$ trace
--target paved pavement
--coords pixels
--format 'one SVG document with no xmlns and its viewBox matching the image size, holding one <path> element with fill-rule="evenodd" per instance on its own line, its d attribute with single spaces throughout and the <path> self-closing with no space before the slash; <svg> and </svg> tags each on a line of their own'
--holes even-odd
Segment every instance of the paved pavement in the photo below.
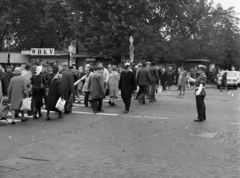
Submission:
<svg viewBox="0 0 240 178">
<path fill-rule="evenodd" d="M 187 89 L 185 97 L 179 96 L 175 87 L 170 91 L 163 92 L 156 103 L 149 103 L 141 106 L 137 101 L 133 101 L 132 110 L 127 114 L 123 114 L 123 103 L 118 99 L 116 107 L 108 106 L 107 102 L 104 103 L 104 112 L 95 116 L 90 109 L 77 104 L 74 109 L 74 113 L 62 119 L 57 119 L 47 122 L 42 118 L 36 121 L 31 119 L 27 122 L 19 123 L 13 126 L 0 126 L 0 177 L 7 178 L 26 178 L 30 177 L 59 178 L 155 178 L 203 178 L 240 178 L 240 155 L 239 151 L 240 145 L 239 133 L 240 127 L 240 90 L 230 90 L 230 92 L 221 92 L 213 86 L 208 86 L 206 99 L 207 111 L 207 121 L 200 123 L 192 122 L 196 117 L 196 110 L 193 89 Z M 26 160 L 30 160 L 32 164 L 21 168 L 17 166 L 23 164 Z M 20 158 L 17 163 L 10 165 L 16 158 Z M 57 117 L 53 112 L 52 117 Z"/>
</svg>

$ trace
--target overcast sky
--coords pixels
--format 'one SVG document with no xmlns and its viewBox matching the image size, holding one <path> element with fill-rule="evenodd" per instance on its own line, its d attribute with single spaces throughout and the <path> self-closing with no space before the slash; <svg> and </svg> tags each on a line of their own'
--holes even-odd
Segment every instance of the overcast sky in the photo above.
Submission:
<svg viewBox="0 0 240 178">
<path fill-rule="evenodd" d="M 212 0 L 216 3 L 214 4 L 221 3 L 224 9 L 226 9 L 233 6 L 234 8 L 235 6 L 235 11 L 239 13 L 240 13 L 240 0 Z M 240 18 L 240 15 L 238 15 L 239 16 Z"/>
</svg>

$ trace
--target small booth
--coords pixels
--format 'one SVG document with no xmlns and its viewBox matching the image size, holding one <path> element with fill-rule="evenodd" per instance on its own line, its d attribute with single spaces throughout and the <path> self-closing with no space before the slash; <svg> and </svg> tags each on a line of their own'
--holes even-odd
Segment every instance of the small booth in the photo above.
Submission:
<svg viewBox="0 0 240 178">
<path fill-rule="evenodd" d="M 53 48 L 33 48 L 29 51 L 22 51 L 21 54 L 26 55 L 28 58 L 28 62 L 31 63 L 35 62 L 37 59 L 41 59 L 46 63 L 52 63 L 56 62 L 58 66 L 65 62 L 69 62 L 69 53 L 65 51 L 58 51 Z"/>
</svg>

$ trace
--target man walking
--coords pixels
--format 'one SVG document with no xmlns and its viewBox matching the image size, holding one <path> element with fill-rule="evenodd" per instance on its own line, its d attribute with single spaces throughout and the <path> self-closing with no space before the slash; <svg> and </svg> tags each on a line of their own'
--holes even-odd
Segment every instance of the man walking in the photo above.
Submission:
<svg viewBox="0 0 240 178">
<path fill-rule="evenodd" d="M 74 94 L 74 75 L 72 71 L 70 71 L 74 68 L 71 66 L 69 66 L 69 68 L 67 63 L 63 63 L 62 77 L 62 81 L 61 85 L 62 91 L 63 96 L 66 101 L 65 108 L 64 107 L 65 114 L 71 113 L 72 109 L 73 98 Z"/>
<path fill-rule="evenodd" d="M 151 84 L 150 89 L 149 102 L 155 102 L 156 100 L 155 96 L 156 86 L 159 82 L 159 78 L 155 62 L 153 61 L 151 64 L 151 68 L 150 66 L 149 70 L 151 77 Z"/>
<path fill-rule="evenodd" d="M 139 86 L 140 90 L 140 94 L 138 98 L 140 104 L 146 104 L 145 99 L 145 97 L 148 91 L 148 85 L 151 85 L 151 78 L 149 70 L 146 68 L 146 64 L 145 62 L 142 66 L 141 70 L 140 68 L 137 74 L 137 85 Z"/>
<path fill-rule="evenodd" d="M 135 75 L 130 70 L 130 64 L 128 63 L 126 63 L 124 67 L 125 69 L 125 71 L 121 72 L 121 74 L 119 84 L 119 88 L 121 91 L 121 96 L 123 101 L 125 105 L 125 109 L 124 113 L 128 113 L 131 105 L 131 98 L 133 93 L 136 89 L 136 82 Z"/>
<path fill-rule="evenodd" d="M 91 95 L 92 102 L 92 106 L 94 114 L 96 114 L 98 112 L 102 112 L 102 103 L 104 96 L 105 91 L 104 88 L 103 74 L 104 70 L 103 67 L 97 67 L 97 69 L 93 69 L 97 71 L 95 72 L 90 76 L 88 86 L 88 90 L 90 91 Z"/>
</svg>

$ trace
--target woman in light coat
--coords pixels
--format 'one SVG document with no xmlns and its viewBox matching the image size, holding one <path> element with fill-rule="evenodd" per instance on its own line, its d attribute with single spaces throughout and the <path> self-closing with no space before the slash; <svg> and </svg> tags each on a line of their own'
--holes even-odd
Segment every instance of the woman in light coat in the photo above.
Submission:
<svg viewBox="0 0 240 178">
<path fill-rule="evenodd" d="M 178 81 L 178 85 L 180 89 L 180 94 L 178 94 L 184 96 L 185 94 L 186 82 L 187 72 L 186 72 L 184 67 L 183 66 L 181 67 L 180 68 Z"/>
<path fill-rule="evenodd" d="M 11 104 L 12 114 L 12 120 L 11 124 L 14 125 L 15 123 L 15 112 L 20 110 L 21 104 L 22 104 L 22 100 L 26 97 L 28 97 L 28 90 L 25 79 L 21 75 L 22 71 L 20 67 L 16 67 L 14 72 L 15 76 L 10 80 L 9 89 L 8 87 L 8 92 L 9 100 Z M 22 110 L 22 121 L 24 121 L 28 119 L 24 118 L 24 113 Z"/>
<path fill-rule="evenodd" d="M 89 98 L 90 94 L 90 90 L 88 88 L 89 80 L 93 70 L 88 66 L 85 67 L 85 72 L 86 74 L 84 80 L 85 78 L 85 82 L 82 90 L 84 93 L 84 103 L 85 107 L 88 107 Z"/>
<path fill-rule="evenodd" d="M 115 67 L 113 67 L 109 77 L 108 86 L 110 98 L 109 103 L 112 106 L 116 106 L 115 103 L 115 99 L 118 98 L 119 93 L 119 89 L 118 88 L 120 79 L 120 75 L 117 71 L 117 68 Z"/>
</svg>

